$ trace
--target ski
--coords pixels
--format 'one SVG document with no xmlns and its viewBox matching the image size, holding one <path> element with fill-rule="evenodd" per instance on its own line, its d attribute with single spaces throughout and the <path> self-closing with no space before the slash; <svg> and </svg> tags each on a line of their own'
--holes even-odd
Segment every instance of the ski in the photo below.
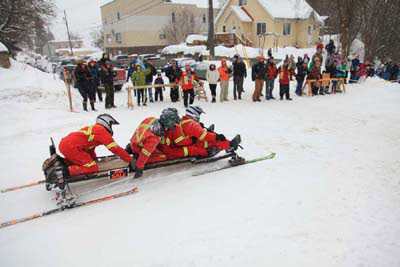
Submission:
<svg viewBox="0 0 400 267">
<path fill-rule="evenodd" d="M 45 180 L 40 180 L 27 184 L 17 186 L 6 188 L 0 190 L 0 193 L 4 193 L 18 190 L 34 186 L 42 184 L 46 183 L 45 182 Z"/>
<path fill-rule="evenodd" d="M 197 172 L 191 175 L 194 176 L 198 176 L 202 175 L 219 171 L 230 168 L 247 164 L 254 163 L 265 160 L 273 159 L 275 157 L 276 153 L 273 152 L 268 155 L 250 160 L 241 160 L 235 161 L 235 159 L 233 159 L 229 161 L 229 165 L 222 166 L 215 169 L 210 169 L 202 171 Z"/>
<path fill-rule="evenodd" d="M 136 192 L 138 192 L 138 188 L 134 186 L 134 188 L 128 191 L 123 192 L 116 194 L 111 195 L 96 199 L 83 202 L 78 202 L 66 207 L 61 207 L 46 211 L 39 213 L 33 214 L 29 216 L 16 219 L 1 223 L 0 224 L 0 229 L 9 226 L 25 222 L 46 216 L 57 213 L 59 213 L 67 209 L 72 209 L 80 207 L 99 203 L 114 199 L 119 198 L 130 195 Z"/>
</svg>

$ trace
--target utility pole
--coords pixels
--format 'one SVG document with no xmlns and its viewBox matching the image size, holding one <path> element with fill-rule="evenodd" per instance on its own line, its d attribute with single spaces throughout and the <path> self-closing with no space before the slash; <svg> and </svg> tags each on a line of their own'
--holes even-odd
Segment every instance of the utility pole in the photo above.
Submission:
<svg viewBox="0 0 400 267">
<path fill-rule="evenodd" d="M 215 56 L 215 40 L 214 27 L 214 23 L 213 4 L 213 0 L 209 0 L 209 25 L 208 38 L 208 42 L 210 54 L 210 60 L 213 60 Z"/>
<path fill-rule="evenodd" d="M 70 36 L 68 24 L 66 13 L 65 9 L 64 11 L 64 18 L 66 25 L 68 37 L 70 49 L 71 56 L 73 56 L 73 50 Z"/>
</svg>

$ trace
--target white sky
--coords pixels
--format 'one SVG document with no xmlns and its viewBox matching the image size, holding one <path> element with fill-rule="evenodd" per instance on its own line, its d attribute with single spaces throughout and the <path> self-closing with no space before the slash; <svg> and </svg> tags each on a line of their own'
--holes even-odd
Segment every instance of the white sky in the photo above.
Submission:
<svg viewBox="0 0 400 267">
<path fill-rule="evenodd" d="M 111 1 L 109 0 L 53 0 L 57 7 L 57 15 L 52 24 L 50 28 L 54 35 L 57 40 L 66 40 L 67 36 L 65 23 L 63 19 L 64 15 L 63 13 L 66 9 L 69 26 L 71 32 L 79 33 L 85 40 L 89 38 L 89 33 L 95 29 L 101 26 L 101 19 L 100 6 Z"/>
</svg>

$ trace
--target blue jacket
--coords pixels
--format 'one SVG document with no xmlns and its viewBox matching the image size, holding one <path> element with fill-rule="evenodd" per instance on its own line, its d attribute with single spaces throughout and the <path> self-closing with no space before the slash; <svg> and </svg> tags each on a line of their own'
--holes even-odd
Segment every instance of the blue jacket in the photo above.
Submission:
<svg viewBox="0 0 400 267">
<path fill-rule="evenodd" d="M 143 62 L 139 59 L 135 60 L 132 60 L 129 65 L 134 64 L 136 66 L 138 64 L 140 64 L 142 69 L 142 70 L 146 69 L 145 64 L 144 66 Z"/>
<path fill-rule="evenodd" d="M 131 77 L 133 72 L 135 71 L 135 67 L 130 67 L 128 70 L 126 81 L 127 83 Z"/>
<path fill-rule="evenodd" d="M 90 73 L 92 78 L 96 80 L 100 79 L 99 78 L 99 72 L 97 66 L 92 67 L 90 66 L 89 65 L 88 69 Z"/>
<path fill-rule="evenodd" d="M 360 60 L 356 58 L 352 60 L 352 65 L 353 69 L 355 69 L 359 67 L 360 65 Z"/>
</svg>

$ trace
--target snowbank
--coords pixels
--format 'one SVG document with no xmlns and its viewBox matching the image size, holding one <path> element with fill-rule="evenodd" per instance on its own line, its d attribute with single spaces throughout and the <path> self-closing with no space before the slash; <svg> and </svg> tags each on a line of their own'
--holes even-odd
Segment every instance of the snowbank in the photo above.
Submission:
<svg viewBox="0 0 400 267">
<path fill-rule="evenodd" d="M 194 34 L 190 35 L 188 35 L 186 39 L 186 44 L 193 44 L 194 41 L 207 41 L 208 39 L 208 37 L 206 36 Z"/>
<path fill-rule="evenodd" d="M 1 42 L 0 43 L 0 52 L 8 52 L 8 50 L 6 46 Z"/>
</svg>

